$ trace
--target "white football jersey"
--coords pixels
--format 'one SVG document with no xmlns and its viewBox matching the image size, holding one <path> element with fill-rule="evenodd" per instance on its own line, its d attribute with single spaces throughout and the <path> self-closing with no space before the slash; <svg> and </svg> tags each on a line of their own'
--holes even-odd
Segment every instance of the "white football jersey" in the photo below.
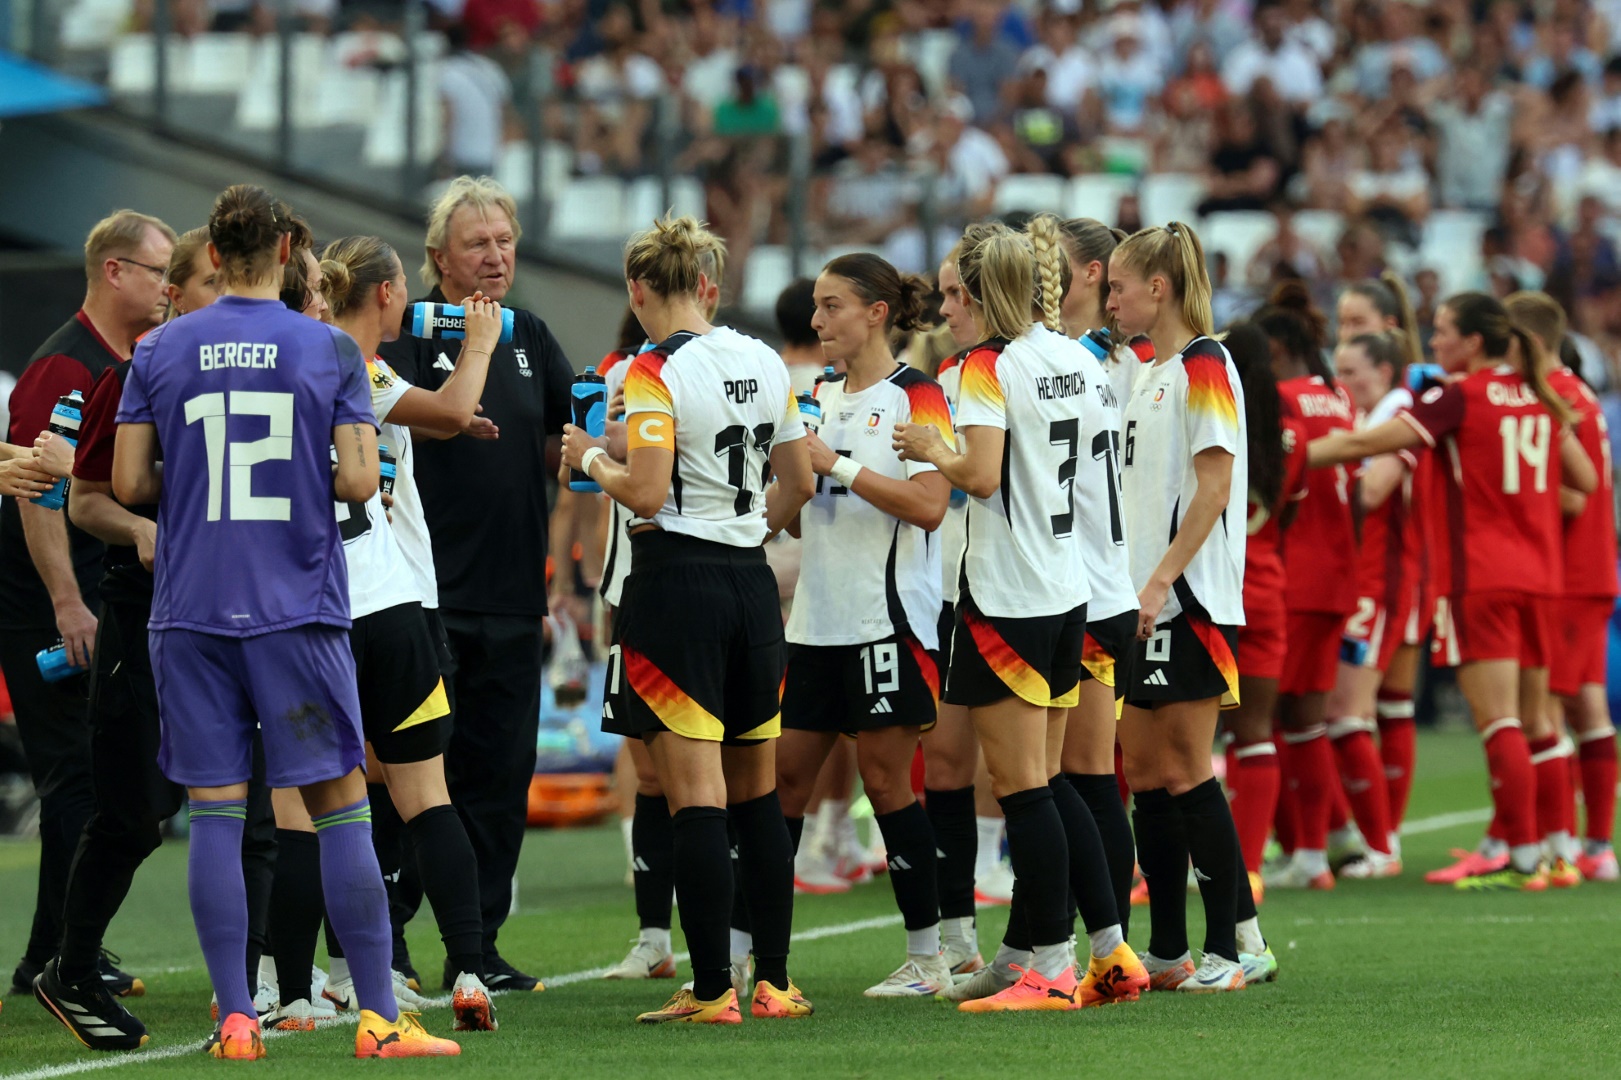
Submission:
<svg viewBox="0 0 1621 1080">
<path fill-rule="evenodd" d="M 1118 343 L 1103 366 L 1121 407 L 1123 421 L 1124 406 L 1130 399 L 1137 380 L 1152 366 L 1151 362 L 1144 362 L 1143 355 L 1130 343 Z M 1151 352 L 1151 344 L 1147 348 Z"/>
<path fill-rule="evenodd" d="M 1027 618 L 1066 613 L 1089 601 L 1091 592 L 1080 540 L 1076 486 L 1079 460 L 1091 451 L 1082 445 L 1083 414 L 1090 394 L 1084 349 L 1078 343 L 1037 325 L 1010 343 L 991 342 L 973 349 L 963 363 L 957 428 L 992 427 L 1006 431 L 1001 485 L 989 498 L 970 498 L 962 581 L 981 611 L 993 617 Z"/>
<path fill-rule="evenodd" d="M 396 479 L 393 495 L 392 526 L 399 549 L 416 582 L 420 601 L 425 609 L 436 609 L 438 605 L 436 572 L 431 541 L 420 492 L 414 479 L 414 450 L 411 432 L 408 426 L 386 422 L 390 412 L 412 385 L 396 373 L 379 357 L 367 363 L 373 410 L 379 423 L 379 442 L 389 446 L 396 459 Z"/>
<path fill-rule="evenodd" d="M 955 606 L 963 554 L 967 541 L 967 496 L 954 488 L 945 517 L 936 533 L 941 551 L 943 602 Z M 955 356 L 942 363 L 936 377 L 950 408 L 954 426 L 959 403 L 962 356 Z"/>
<path fill-rule="evenodd" d="M 1240 379 L 1225 347 L 1206 337 L 1197 337 L 1179 354 L 1157 363 L 1141 376 L 1126 409 L 1123 474 L 1128 544 L 1134 588 L 1140 591 L 1148 582 L 1174 538 L 1197 488 L 1194 455 L 1216 446 L 1234 455 L 1228 506 L 1177 582 L 1156 622 L 1162 626 L 1190 607 L 1202 608 L 1206 618 L 1219 625 L 1244 625 L 1242 592 L 1246 537 L 1248 477 L 1245 407 Z"/>
<path fill-rule="evenodd" d="M 656 445 L 670 436 L 649 413 L 671 417 L 676 460 L 669 492 L 661 509 L 650 519 L 632 519 L 632 528 L 649 520 L 664 529 L 738 547 L 760 547 L 767 535 L 764 492 L 770 472 L 769 454 L 774 445 L 804 438 L 805 431 L 782 358 L 761 342 L 723 326 L 703 335 L 680 333 L 634 359 L 624 385 L 631 447 Z"/>
<path fill-rule="evenodd" d="M 351 616 L 355 619 L 402 604 L 421 601 L 420 591 L 411 569 L 405 560 L 386 513 L 380 490 L 363 503 L 334 502 L 334 508 L 348 569 Z M 375 408 L 379 371 L 374 362 L 368 368 Z M 380 432 L 379 442 L 393 443 Z"/>
<path fill-rule="evenodd" d="M 879 509 L 828 477 L 818 476 L 815 495 L 799 514 L 802 555 L 798 581 L 803 601 L 793 606 L 785 633 L 789 643 L 822 646 L 865 644 L 908 630 L 926 649 L 937 649 L 941 591 L 940 548 L 934 536 Z M 847 375 L 820 383 L 815 393 L 822 408 L 820 436 L 830 449 L 885 477 L 902 481 L 937 469 L 931 464 L 901 461 L 893 449 L 893 427 L 899 423 L 933 424 L 951 445 L 950 411 L 939 385 L 918 370 L 900 363 L 889 376 L 856 393 L 847 392 Z"/>
<path fill-rule="evenodd" d="M 1137 608 L 1137 590 L 1133 588 L 1124 521 L 1123 495 L 1120 478 L 1120 452 L 1125 398 L 1118 397 L 1115 384 L 1108 376 L 1104 364 L 1083 346 L 1080 361 L 1088 386 L 1082 414 L 1082 448 L 1074 488 L 1080 514 L 1077 526 L 1092 594 L 1087 613 L 1088 621 L 1100 621 Z"/>
<path fill-rule="evenodd" d="M 629 577 L 631 565 L 631 547 L 628 530 L 632 515 L 624 506 L 609 499 L 609 525 L 604 554 L 603 575 L 599 591 L 605 602 L 614 608 L 619 605 L 625 580 Z M 632 358 L 616 354 L 611 360 L 607 360 L 597 369 L 605 381 L 606 398 L 610 402 L 623 386 Z"/>
</svg>

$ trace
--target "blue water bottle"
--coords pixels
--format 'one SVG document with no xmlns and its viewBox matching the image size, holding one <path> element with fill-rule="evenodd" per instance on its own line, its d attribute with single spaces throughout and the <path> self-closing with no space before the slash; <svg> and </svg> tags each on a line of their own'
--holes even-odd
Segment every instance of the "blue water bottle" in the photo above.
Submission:
<svg viewBox="0 0 1621 1080">
<path fill-rule="evenodd" d="M 441 339 L 463 339 L 465 335 L 465 310 L 462 306 L 425 302 L 411 304 L 409 324 L 411 335 L 418 338 Z M 514 329 L 514 314 L 512 308 L 501 308 L 502 327 L 499 342 L 504 343 L 512 341 Z"/>
<path fill-rule="evenodd" d="M 80 391 L 74 390 L 59 398 L 53 410 L 48 430 L 66 439 L 69 444 L 76 447 L 79 435 L 84 401 Z M 50 510 L 61 510 L 65 505 L 69 481 L 64 477 L 56 480 L 51 489 L 31 499 L 34 503 Z"/>
<path fill-rule="evenodd" d="M 1429 363 L 1420 363 L 1407 366 L 1406 373 L 1409 390 L 1417 396 L 1434 387 L 1444 385 L 1445 371 L 1440 365 Z"/>
<path fill-rule="evenodd" d="M 809 434 L 818 434 L 823 415 L 821 406 L 814 394 L 809 392 L 801 392 L 796 395 L 796 399 L 800 416 L 806 430 Z"/>
<path fill-rule="evenodd" d="M 53 647 L 39 651 L 36 655 L 36 664 L 43 680 L 48 683 L 55 683 L 83 673 L 88 669 L 73 665 L 68 658 L 65 643 L 60 641 Z"/>
<path fill-rule="evenodd" d="M 1112 352 L 1114 347 L 1109 330 L 1100 328 L 1091 330 L 1079 339 L 1080 343 L 1101 362 L 1106 362 Z"/>
<path fill-rule="evenodd" d="M 583 374 L 576 377 L 571 388 L 572 423 L 593 438 L 600 438 L 605 432 L 607 401 L 605 378 L 597 374 L 594 366 L 588 366 Z M 569 489 L 576 492 L 600 492 L 602 487 L 579 469 L 570 469 Z"/>
<path fill-rule="evenodd" d="M 396 458 L 387 444 L 380 443 L 378 447 L 380 467 L 380 489 L 383 494 L 392 496 L 394 491 L 397 473 Z"/>
</svg>

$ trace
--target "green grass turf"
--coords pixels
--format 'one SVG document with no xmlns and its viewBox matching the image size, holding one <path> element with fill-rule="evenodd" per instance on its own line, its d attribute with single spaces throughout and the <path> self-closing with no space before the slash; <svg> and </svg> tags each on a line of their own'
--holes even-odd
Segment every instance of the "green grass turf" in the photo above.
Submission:
<svg viewBox="0 0 1621 1080">
<path fill-rule="evenodd" d="M 1621 1076 L 1621 1024 L 1614 1008 L 1621 986 L 1621 888 L 1598 885 L 1543 895 L 1462 895 L 1421 883 L 1421 872 L 1445 861 L 1448 847 L 1473 844 L 1483 826 L 1477 821 L 1408 837 L 1406 876 L 1390 882 L 1345 882 L 1334 894 L 1274 894 L 1262 908 L 1262 922 L 1283 964 L 1279 983 L 1219 997 L 1147 996 L 1138 1004 L 1064 1015 L 967 1016 L 931 1001 L 867 1001 L 860 993 L 901 959 L 900 931 L 892 926 L 828 937 L 796 947 L 791 970 L 818 1008 L 814 1019 L 790 1023 L 751 1022 L 734 1029 L 637 1027 L 634 1013 L 660 1004 L 676 984 L 578 981 L 541 994 L 499 998 L 501 1032 L 464 1038 L 460 1060 L 362 1065 L 348 1058 L 353 1030 L 341 1027 L 274 1039 L 257 1071 L 315 1077 L 374 1067 L 400 1076 L 461 1074 L 494 1077 L 930 1077 L 1083 1075 L 1092 1070 L 1129 1074 L 1311 1078 L 1337 1076 Z M 154 1034 L 146 1052 L 121 1056 L 85 1052 L 30 998 L 10 998 L 0 1014 L 0 1079 L 51 1067 L 116 1066 L 119 1079 L 212 1075 L 228 1066 L 194 1053 L 142 1061 L 149 1053 L 199 1045 L 208 1033 L 208 988 L 186 905 L 183 844 L 166 845 L 143 871 L 108 940 L 150 989 L 132 1004 Z M 618 961 L 636 930 L 617 825 L 586 830 L 530 834 L 524 853 L 519 914 L 502 931 L 503 952 L 527 971 L 556 976 Z M 1478 742 L 1469 735 L 1424 736 L 1410 821 L 1477 809 L 1486 803 Z M 0 955 L 9 966 L 24 942 L 34 894 L 34 847 L 0 843 Z M 800 898 L 795 921 L 800 931 L 894 914 L 889 886 L 881 880 L 842 897 Z M 426 911 L 413 927 L 411 946 L 422 970 L 433 969 L 442 953 Z M 993 950 L 1005 916 L 994 909 L 981 917 L 982 944 Z M 448 1034 L 450 1015 L 441 1008 L 424 1018 L 433 1031 Z M 1147 911 L 1138 908 L 1131 939 L 1146 948 Z M 1199 903 L 1189 898 L 1197 943 Z"/>
</svg>

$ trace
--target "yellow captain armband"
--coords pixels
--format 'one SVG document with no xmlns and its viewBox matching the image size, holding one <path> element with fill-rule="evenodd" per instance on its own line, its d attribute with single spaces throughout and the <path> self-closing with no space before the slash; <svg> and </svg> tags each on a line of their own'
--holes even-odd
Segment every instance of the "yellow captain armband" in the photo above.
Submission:
<svg viewBox="0 0 1621 1080">
<path fill-rule="evenodd" d="M 675 452 L 673 418 L 667 414 L 651 412 L 632 413 L 627 419 L 629 449 L 657 448 Z"/>
</svg>

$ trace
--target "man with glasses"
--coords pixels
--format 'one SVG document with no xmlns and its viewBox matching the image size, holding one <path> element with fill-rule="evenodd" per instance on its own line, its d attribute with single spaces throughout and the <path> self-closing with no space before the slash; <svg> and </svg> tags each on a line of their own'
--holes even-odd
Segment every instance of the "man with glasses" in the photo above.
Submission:
<svg viewBox="0 0 1621 1080">
<path fill-rule="evenodd" d="M 21 499 L 6 498 L 0 506 L 0 665 L 13 700 L 17 726 L 40 801 L 41 852 L 35 914 L 27 949 L 13 976 L 12 993 L 31 993 L 34 978 L 59 947 L 66 882 L 74 851 L 93 807 L 87 709 L 88 679 L 82 675 L 47 684 L 40 675 L 34 656 L 62 640 L 73 665 L 88 670 L 96 632 L 104 544 L 68 521 L 66 515 Z M 86 396 L 103 370 L 131 357 L 136 339 L 161 321 L 166 306 L 165 277 L 176 233 L 159 219 L 123 209 L 95 224 L 85 243 L 87 290 L 82 307 L 34 353 L 11 395 L 9 443 L 28 447 L 47 426 L 57 399 L 76 390 Z M 119 995 L 143 992 L 142 985 L 103 960 L 102 974 L 110 990 Z"/>
</svg>

